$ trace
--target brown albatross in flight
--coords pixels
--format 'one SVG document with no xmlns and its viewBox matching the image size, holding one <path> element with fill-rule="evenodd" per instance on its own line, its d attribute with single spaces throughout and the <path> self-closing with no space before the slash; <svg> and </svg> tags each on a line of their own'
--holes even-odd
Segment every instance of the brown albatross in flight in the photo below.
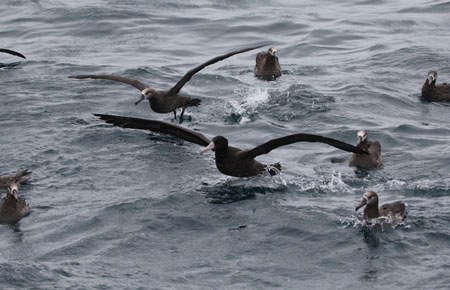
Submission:
<svg viewBox="0 0 450 290">
<path fill-rule="evenodd" d="M 20 57 L 26 59 L 26 57 L 20 53 L 12 50 L 6 49 L 4 49 L 0 48 L 0 52 L 1 52 L 9 54 Z"/>
<path fill-rule="evenodd" d="M 19 184 L 26 181 L 31 178 L 25 176 L 32 172 L 25 170 L 17 173 L 3 176 L 0 176 L 0 188 L 7 188 L 7 194 L 0 203 L 0 223 L 13 223 L 21 219 L 29 210 L 28 206 L 23 198 L 18 196 L 18 190 Z"/>
<path fill-rule="evenodd" d="M 365 151 L 352 145 L 330 138 L 317 135 L 300 133 L 274 139 L 252 149 L 242 150 L 228 145 L 228 141 L 225 137 L 219 136 L 209 139 L 200 133 L 177 125 L 161 121 L 110 115 L 96 114 L 94 115 L 105 121 L 119 127 L 145 130 L 172 135 L 186 141 L 206 147 L 200 152 L 203 153 L 209 150 L 214 150 L 216 166 L 220 172 L 226 175 L 238 177 L 249 177 L 268 172 L 272 175 L 276 175 L 281 167 L 279 163 L 268 165 L 263 164 L 255 160 L 257 156 L 268 153 L 273 150 L 281 146 L 303 141 L 308 142 L 316 142 L 325 143 L 345 151 L 363 154 L 367 154 Z"/>
<path fill-rule="evenodd" d="M 422 97 L 431 102 L 434 101 L 450 101 L 450 84 L 445 83 L 437 85 L 436 86 L 437 76 L 437 72 L 434 71 L 430 71 L 427 78 L 424 83 L 422 89 Z"/>
<path fill-rule="evenodd" d="M 215 63 L 237 54 L 246 52 L 263 46 L 256 46 L 231 52 L 214 58 L 207 61 L 188 71 L 173 87 L 168 90 L 156 90 L 137 80 L 117 75 L 80 75 L 68 76 L 71 78 L 83 79 L 87 78 L 96 79 L 104 79 L 122 82 L 133 86 L 141 91 L 141 96 L 135 103 L 135 105 L 146 99 L 149 99 L 149 104 L 152 110 L 157 113 L 166 113 L 173 112 L 176 119 L 176 109 L 182 108 L 180 116 L 179 123 L 183 123 L 183 116 L 186 108 L 192 106 L 198 106 L 202 100 L 198 99 L 195 99 L 180 95 L 178 94 L 182 88 L 192 77 L 195 74 L 204 68 Z"/>
<path fill-rule="evenodd" d="M 352 155 L 349 161 L 349 166 L 354 166 L 365 169 L 371 169 L 378 168 L 382 166 L 381 148 L 381 144 L 377 141 L 372 141 L 368 140 L 368 134 L 363 130 L 357 132 L 357 147 L 369 153 L 364 155 L 356 153 L 352 154 Z"/>
<path fill-rule="evenodd" d="M 356 206 L 355 211 L 359 210 L 361 207 L 365 206 L 363 215 L 362 219 L 364 220 L 368 219 L 377 218 L 381 216 L 385 216 L 393 218 L 400 218 L 402 221 L 406 216 L 406 207 L 405 203 L 401 201 L 397 201 L 392 203 L 383 204 L 382 206 L 378 208 L 378 196 L 374 191 L 369 191 L 364 193 L 362 201 Z"/>
<path fill-rule="evenodd" d="M 255 76 L 261 79 L 266 80 L 274 80 L 282 75 L 281 68 L 278 59 L 276 55 L 277 50 L 275 47 L 271 47 L 267 52 L 259 52 L 256 57 L 256 64 L 254 70 Z"/>
</svg>

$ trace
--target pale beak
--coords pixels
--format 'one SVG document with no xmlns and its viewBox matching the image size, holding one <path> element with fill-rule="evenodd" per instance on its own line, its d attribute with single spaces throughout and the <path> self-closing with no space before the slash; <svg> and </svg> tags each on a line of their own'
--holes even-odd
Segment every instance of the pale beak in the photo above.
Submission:
<svg viewBox="0 0 450 290">
<path fill-rule="evenodd" d="M 367 204 L 367 199 L 364 197 L 362 201 L 355 207 L 355 211 L 358 211 L 359 209 Z"/>
<path fill-rule="evenodd" d="M 142 94 L 139 99 L 135 102 L 135 105 L 137 105 L 146 98 L 145 97 L 143 94 Z"/>
<path fill-rule="evenodd" d="M 18 201 L 18 193 L 17 189 L 13 189 L 12 191 L 12 195 L 16 201 L 17 199 Z"/>
<path fill-rule="evenodd" d="M 215 148 L 214 143 L 215 142 L 211 142 L 209 145 L 200 151 L 200 154 L 204 154 L 202 153 L 206 152 L 210 150 L 213 150 Z"/>
<path fill-rule="evenodd" d="M 431 75 L 429 76 L 428 77 L 428 82 L 429 86 L 434 80 L 434 77 Z"/>
<path fill-rule="evenodd" d="M 357 146 L 361 144 L 359 143 L 361 143 L 363 139 L 362 136 L 357 136 Z"/>
</svg>

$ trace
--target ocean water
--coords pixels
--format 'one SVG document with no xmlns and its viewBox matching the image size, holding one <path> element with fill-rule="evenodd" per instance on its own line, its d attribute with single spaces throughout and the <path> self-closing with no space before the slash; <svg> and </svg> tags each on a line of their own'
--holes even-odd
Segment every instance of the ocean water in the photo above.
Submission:
<svg viewBox="0 0 450 290">
<path fill-rule="evenodd" d="M 424 102 L 419 95 L 429 69 L 439 72 L 438 82 L 450 81 L 449 48 L 450 2 L 417 0 L 317 1 L 212 1 L 105 1 L 5 0 L 0 2 L 0 47 L 22 52 L 27 60 L 0 53 L 1 114 L 0 119 L 0 174 L 26 169 L 33 170 L 32 179 L 19 190 L 29 204 L 32 212 L 15 225 L 0 225 L 0 289 L 448 289 L 450 284 L 450 105 Z M 382 144 L 383 169 L 363 173 L 347 166 L 350 154 L 322 144 L 299 143 L 280 148 L 258 158 L 261 162 L 282 164 L 282 175 L 240 179 L 223 176 L 215 167 L 213 153 L 199 155 L 200 147 L 169 136 L 113 127 L 95 118 L 93 112 L 173 121 L 173 115 L 151 113 L 147 104 L 133 105 L 140 92 L 128 85 L 102 80 L 78 80 L 66 78 L 73 74 L 96 73 L 121 74 L 140 80 L 157 89 L 171 88 L 186 71 L 207 59 L 233 50 L 260 44 L 276 45 L 284 75 L 272 83 L 256 79 L 252 73 L 257 50 L 238 55 L 201 70 L 181 91 L 186 95 L 203 99 L 200 107 L 187 109 L 185 126 L 202 132 L 207 136 L 225 135 L 233 146 L 246 149 L 277 137 L 302 131 L 324 135 L 355 144 L 357 131 L 363 129 Z M 367 189 L 378 192 L 381 203 L 402 200 L 407 203 L 408 217 L 402 224 L 369 233 L 362 227 L 354 207 Z"/>
</svg>

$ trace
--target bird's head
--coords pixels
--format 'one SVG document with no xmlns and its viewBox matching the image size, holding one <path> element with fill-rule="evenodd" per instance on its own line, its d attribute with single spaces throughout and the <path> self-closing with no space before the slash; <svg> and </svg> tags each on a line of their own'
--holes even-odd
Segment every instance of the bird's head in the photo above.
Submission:
<svg viewBox="0 0 450 290">
<path fill-rule="evenodd" d="M 227 150 L 228 148 L 228 141 L 225 137 L 221 136 L 216 136 L 211 140 L 210 144 L 206 147 L 200 152 L 201 154 L 210 150 L 212 150 L 216 152 L 223 152 Z"/>
<path fill-rule="evenodd" d="M 366 141 L 368 137 L 367 133 L 363 130 L 361 130 L 357 132 L 357 145 L 360 145 L 361 143 Z"/>
<path fill-rule="evenodd" d="M 140 98 L 135 102 L 135 105 L 139 104 L 142 101 L 146 99 L 150 100 L 155 94 L 156 93 L 155 90 L 154 90 L 150 88 L 145 88 L 147 89 L 142 90 Z"/>
<path fill-rule="evenodd" d="M 428 74 L 427 78 L 428 82 L 429 86 L 430 85 L 437 80 L 437 72 L 433 71 L 430 71 Z"/>
<path fill-rule="evenodd" d="M 269 55 L 274 56 L 276 55 L 277 51 L 278 50 L 274 47 L 270 47 L 268 51 Z"/>
<path fill-rule="evenodd" d="M 355 211 L 359 210 L 361 207 L 366 206 L 373 206 L 378 207 L 378 197 L 376 193 L 372 191 L 369 191 L 364 193 L 362 201 L 355 207 Z"/>
<path fill-rule="evenodd" d="M 9 184 L 7 189 L 8 191 L 8 197 L 11 197 L 15 199 L 16 200 L 18 200 L 18 184 L 16 183 L 12 183 L 10 184 Z"/>
</svg>

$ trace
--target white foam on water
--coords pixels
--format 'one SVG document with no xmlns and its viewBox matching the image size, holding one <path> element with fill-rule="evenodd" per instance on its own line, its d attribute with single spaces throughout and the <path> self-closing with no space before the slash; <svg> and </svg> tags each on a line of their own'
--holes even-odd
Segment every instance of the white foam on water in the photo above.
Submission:
<svg viewBox="0 0 450 290">
<path fill-rule="evenodd" d="M 343 229 L 351 227 L 366 227 L 370 230 L 374 229 L 375 227 L 380 226 L 381 232 L 385 231 L 386 226 L 395 230 L 398 226 L 405 226 L 404 219 L 403 221 L 401 215 L 391 216 L 382 216 L 377 218 L 362 220 L 358 217 L 355 214 L 350 217 L 345 217 L 340 220 Z"/>
<path fill-rule="evenodd" d="M 248 89 L 236 89 L 234 92 L 238 97 L 235 99 L 230 100 L 225 103 L 225 112 L 229 114 L 235 114 L 240 116 L 239 123 L 245 123 L 251 121 L 251 115 L 256 113 L 257 109 L 261 104 L 265 103 L 270 99 L 270 95 L 268 89 L 262 88 L 250 88 Z"/>
</svg>

